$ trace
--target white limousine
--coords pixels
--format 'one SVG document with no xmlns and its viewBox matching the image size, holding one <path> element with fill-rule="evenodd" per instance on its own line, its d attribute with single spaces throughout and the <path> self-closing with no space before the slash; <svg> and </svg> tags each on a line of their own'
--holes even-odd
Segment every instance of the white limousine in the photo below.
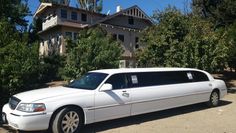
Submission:
<svg viewBox="0 0 236 133">
<path fill-rule="evenodd" d="M 183 68 L 136 68 L 134 69 L 112 69 L 91 71 L 86 74 L 79 80 L 75 80 L 66 86 L 34 90 L 17 94 L 11 97 L 8 103 L 2 108 L 2 115 L 4 122 L 16 129 L 28 131 L 35 130 L 46 130 L 48 129 L 55 133 L 72 133 L 76 132 L 85 124 L 126 117 L 151 112 L 203 102 L 207 102 L 209 106 L 217 106 L 221 98 L 227 94 L 227 89 L 224 81 L 215 79 L 208 73 L 202 70 Z"/>
</svg>

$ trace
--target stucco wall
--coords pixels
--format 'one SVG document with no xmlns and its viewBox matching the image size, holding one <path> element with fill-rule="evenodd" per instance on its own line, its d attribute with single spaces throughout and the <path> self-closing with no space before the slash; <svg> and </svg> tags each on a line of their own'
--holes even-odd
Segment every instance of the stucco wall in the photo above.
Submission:
<svg viewBox="0 0 236 133">
<path fill-rule="evenodd" d="M 117 35 L 121 34 L 124 35 L 124 42 L 122 44 L 124 47 L 125 52 L 124 52 L 123 56 L 132 57 L 135 49 L 135 43 L 136 45 L 135 38 L 140 36 L 140 32 L 137 30 L 132 30 L 120 28 L 113 26 L 109 25 L 105 26 L 106 25 L 101 25 L 101 27 L 105 29 L 108 33 L 112 35 L 113 34 L 117 34 Z"/>
</svg>

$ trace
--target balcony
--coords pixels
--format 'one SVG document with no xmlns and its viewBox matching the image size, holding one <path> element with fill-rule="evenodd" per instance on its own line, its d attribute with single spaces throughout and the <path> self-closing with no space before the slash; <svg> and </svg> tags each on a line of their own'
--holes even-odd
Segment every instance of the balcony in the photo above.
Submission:
<svg viewBox="0 0 236 133">
<path fill-rule="evenodd" d="M 78 21 L 74 21 L 66 19 L 62 19 L 60 18 L 56 15 L 57 16 L 51 16 L 46 19 L 47 20 L 43 22 L 42 27 L 42 31 L 44 31 L 51 27 L 58 25 L 71 27 L 78 28 L 84 28 L 88 26 L 90 24 L 81 23 Z"/>
<path fill-rule="evenodd" d="M 59 22 L 59 20 L 57 16 L 51 16 L 47 18 L 46 21 L 44 21 L 42 25 L 42 29 L 43 31 L 50 27 L 57 25 Z"/>
</svg>

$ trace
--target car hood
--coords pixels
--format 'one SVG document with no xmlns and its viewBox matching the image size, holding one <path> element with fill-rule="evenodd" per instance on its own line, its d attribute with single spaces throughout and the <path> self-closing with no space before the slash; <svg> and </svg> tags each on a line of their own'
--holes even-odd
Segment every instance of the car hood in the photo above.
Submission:
<svg viewBox="0 0 236 133">
<path fill-rule="evenodd" d="M 13 95 L 22 101 L 22 102 L 26 102 L 28 103 L 49 98 L 51 98 L 61 96 L 70 95 L 68 94 L 84 93 L 92 90 L 87 90 L 71 88 L 60 86 L 58 87 L 53 87 L 41 89 L 33 90 L 25 92 L 20 93 L 15 95 Z"/>
</svg>

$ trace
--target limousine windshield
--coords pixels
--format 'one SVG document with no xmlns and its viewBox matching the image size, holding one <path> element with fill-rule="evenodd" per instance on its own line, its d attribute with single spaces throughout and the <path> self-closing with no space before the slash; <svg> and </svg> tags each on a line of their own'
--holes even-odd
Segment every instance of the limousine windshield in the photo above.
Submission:
<svg viewBox="0 0 236 133">
<path fill-rule="evenodd" d="M 96 73 L 92 72 L 94 73 L 88 73 L 81 77 L 79 80 L 75 80 L 66 86 L 66 87 L 73 88 L 84 89 L 88 90 L 92 90 L 96 89 L 107 76 L 109 74 L 100 73 Z"/>
</svg>

